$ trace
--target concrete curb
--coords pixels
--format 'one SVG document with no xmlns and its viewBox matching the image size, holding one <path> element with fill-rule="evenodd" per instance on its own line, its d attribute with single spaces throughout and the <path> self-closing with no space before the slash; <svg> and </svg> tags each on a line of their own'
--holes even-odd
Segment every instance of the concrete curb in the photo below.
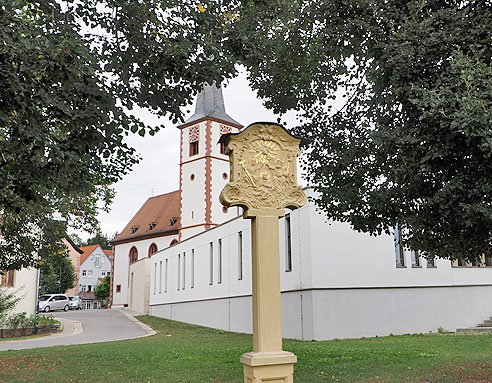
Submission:
<svg viewBox="0 0 492 383">
<path fill-rule="evenodd" d="M 82 323 L 78 321 L 62 318 L 58 318 L 54 318 L 61 323 L 61 331 L 54 334 L 43 336 L 39 336 L 27 339 L 12 340 L 8 341 L 1 342 L 1 345 L 18 344 L 16 343 L 31 342 L 36 341 L 56 338 L 60 338 L 77 335 L 83 332 L 83 328 Z"/>
<path fill-rule="evenodd" d="M 135 339 L 139 338 L 146 337 L 156 334 L 157 332 L 147 325 L 141 322 L 132 315 L 124 310 L 120 309 L 114 309 L 114 310 L 119 312 L 133 322 L 146 331 L 146 334 L 133 338 L 129 338 L 131 339 Z"/>
</svg>

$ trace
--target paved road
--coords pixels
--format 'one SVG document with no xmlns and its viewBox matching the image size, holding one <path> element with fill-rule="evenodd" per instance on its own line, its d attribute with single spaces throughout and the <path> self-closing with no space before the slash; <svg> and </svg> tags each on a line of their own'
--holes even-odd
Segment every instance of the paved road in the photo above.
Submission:
<svg viewBox="0 0 492 383">
<path fill-rule="evenodd" d="M 58 312 L 54 313 L 56 319 L 63 321 L 65 329 L 62 333 L 53 336 L 17 341 L 6 341 L 0 342 L 0 351 L 13 350 L 54 346 L 103 342 L 135 338 L 151 334 L 151 330 L 131 317 L 124 314 L 119 310 L 82 310 L 80 311 Z"/>
</svg>

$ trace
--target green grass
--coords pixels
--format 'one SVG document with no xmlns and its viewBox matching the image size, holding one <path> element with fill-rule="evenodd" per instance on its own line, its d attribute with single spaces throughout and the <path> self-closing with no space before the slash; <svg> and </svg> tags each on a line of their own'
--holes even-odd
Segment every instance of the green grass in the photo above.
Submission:
<svg viewBox="0 0 492 383">
<path fill-rule="evenodd" d="M 73 382 L 198 383 L 217 383 L 242 382 L 242 366 L 239 362 L 239 355 L 251 350 L 251 335 L 238 334 L 184 324 L 146 316 L 138 318 L 160 332 L 152 337 L 123 341 L 84 345 L 65 346 L 41 349 L 0 352 L 0 382 L 34 382 L 38 383 Z M 461 383 L 465 382 L 484 383 L 492 381 L 492 335 L 426 334 L 382 337 L 353 340 L 340 340 L 320 342 L 306 342 L 285 340 L 284 349 L 294 352 L 298 357 L 298 362 L 295 366 L 295 383 L 348 382 L 376 382 Z"/>
</svg>

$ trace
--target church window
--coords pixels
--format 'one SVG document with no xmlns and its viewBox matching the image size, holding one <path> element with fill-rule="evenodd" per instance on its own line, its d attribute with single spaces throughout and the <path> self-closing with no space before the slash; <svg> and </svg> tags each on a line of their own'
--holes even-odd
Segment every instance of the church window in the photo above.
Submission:
<svg viewBox="0 0 492 383">
<path fill-rule="evenodd" d="M 132 226 L 131 231 L 132 234 L 136 232 L 138 230 L 139 226 Z"/>
<path fill-rule="evenodd" d="M 5 287 L 13 287 L 14 285 L 14 275 L 15 271 L 13 270 L 7 270 L 9 271 L 5 271 L 1 272 L 1 279 L 0 286 Z"/>
<path fill-rule="evenodd" d="M 155 295 L 157 291 L 157 263 L 158 262 L 154 263 L 154 280 L 153 291 L 154 289 L 153 294 Z"/>
<path fill-rule="evenodd" d="M 149 230 L 153 230 L 155 228 L 156 224 L 157 223 L 153 222 L 149 224 Z"/>
<path fill-rule="evenodd" d="M 485 255 L 485 266 L 492 266 L 492 255 Z"/>
<path fill-rule="evenodd" d="M 190 180 L 193 181 L 194 181 L 195 177 L 195 175 L 193 174 L 190 175 Z"/>
<path fill-rule="evenodd" d="M 226 154 L 226 144 L 222 142 L 220 144 L 220 153 L 222 154 Z"/>
<path fill-rule="evenodd" d="M 156 253 L 158 250 L 157 245 L 154 243 L 152 243 L 149 248 L 149 252 L 148 253 L 149 257 Z"/>
<path fill-rule="evenodd" d="M 228 208 L 225 206 L 223 206 L 222 209 L 223 213 L 227 213 L 228 212 Z"/>
<path fill-rule="evenodd" d="M 170 244 L 170 246 L 173 246 L 177 244 L 178 242 L 178 240 L 177 239 L 173 239 Z"/>
<path fill-rule="evenodd" d="M 222 241 L 220 238 L 218 241 L 218 261 L 217 259 L 218 265 L 218 279 L 217 283 L 220 284 L 222 283 Z"/>
<path fill-rule="evenodd" d="M 183 262 L 182 269 L 183 267 L 182 283 L 182 287 L 183 291 L 185 289 L 186 281 L 186 254 L 184 251 L 183 256 Z"/>
<path fill-rule="evenodd" d="M 398 224 L 395 227 L 394 235 L 395 249 L 395 256 L 396 266 L 399 267 L 405 267 L 404 251 L 404 247 L 402 243 L 401 242 L 401 232 L 399 227 Z"/>
<path fill-rule="evenodd" d="M 228 179 L 228 177 L 227 173 L 223 173 L 222 176 L 223 179 L 226 180 Z"/>
<path fill-rule="evenodd" d="M 166 259 L 165 262 L 165 293 L 167 293 L 168 289 L 168 259 Z"/>
<path fill-rule="evenodd" d="M 130 249 L 129 255 L 130 261 L 130 265 L 138 260 L 138 252 L 135 246 Z"/>
<path fill-rule="evenodd" d="M 419 251 L 417 250 L 413 250 L 411 251 L 412 267 L 421 267 L 420 256 Z"/>
<path fill-rule="evenodd" d="M 171 218 L 170 222 L 170 226 L 172 226 L 178 221 L 177 217 L 172 217 L 174 218 Z"/>
<path fill-rule="evenodd" d="M 195 258 L 194 249 L 192 249 L 191 254 L 191 261 L 190 274 L 190 278 L 191 288 L 194 288 L 194 268 Z"/>
<path fill-rule="evenodd" d="M 180 281 L 181 279 L 181 256 L 182 255 L 178 254 L 177 259 L 177 289 L 179 292 L 181 283 Z"/>
<path fill-rule="evenodd" d="M 210 242 L 209 249 L 210 247 L 209 258 L 209 284 L 212 285 L 213 285 L 213 253 L 214 251 L 212 242 Z"/>
<path fill-rule="evenodd" d="M 194 141 L 196 142 L 190 142 L 189 151 L 189 156 L 197 155 L 199 152 L 199 145 L 198 141 Z"/>
<path fill-rule="evenodd" d="M 120 293 L 121 291 L 121 284 L 117 284 L 116 287 L 116 293 Z"/>
<path fill-rule="evenodd" d="M 288 272 L 292 271 L 292 255 L 291 234 L 291 227 L 290 214 L 285 215 L 285 226 L 286 248 L 286 260 L 285 271 Z"/>
<path fill-rule="evenodd" d="M 432 259 L 428 259 L 427 262 L 427 268 L 432 268 L 436 267 L 435 263 L 435 259 L 433 257 Z"/>
<path fill-rule="evenodd" d="M 243 278 L 243 235 L 241 230 L 239 233 L 238 231 L 238 280 L 242 280 Z"/>
<path fill-rule="evenodd" d="M 162 261 L 160 261 L 159 264 L 159 294 L 163 293 L 162 292 Z"/>
</svg>

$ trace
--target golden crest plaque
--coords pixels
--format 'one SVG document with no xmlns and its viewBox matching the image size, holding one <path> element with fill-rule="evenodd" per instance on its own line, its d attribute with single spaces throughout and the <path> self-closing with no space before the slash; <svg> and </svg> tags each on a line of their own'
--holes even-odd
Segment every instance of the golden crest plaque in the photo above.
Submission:
<svg viewBox="0 0 492 383">
<path fill-rule="evenodd" d="M 252 209 L 279 209 L 288 208 L 295 209 L 305 204 L 306 198 L 302 189 L 297 183 L 297 171 L 296 160 L 300 152 L 299 145 L 301 140 L 293 136 L 280 125 L 272 123 L 254 123 L 239 133 L 225 135 L 227 145 L 226 152 L 230 157 L 230 182 L 225 186 L 220 195 L 220 202 L 226 206 L 242 206 L 245 210 Z"/>
</svg>

